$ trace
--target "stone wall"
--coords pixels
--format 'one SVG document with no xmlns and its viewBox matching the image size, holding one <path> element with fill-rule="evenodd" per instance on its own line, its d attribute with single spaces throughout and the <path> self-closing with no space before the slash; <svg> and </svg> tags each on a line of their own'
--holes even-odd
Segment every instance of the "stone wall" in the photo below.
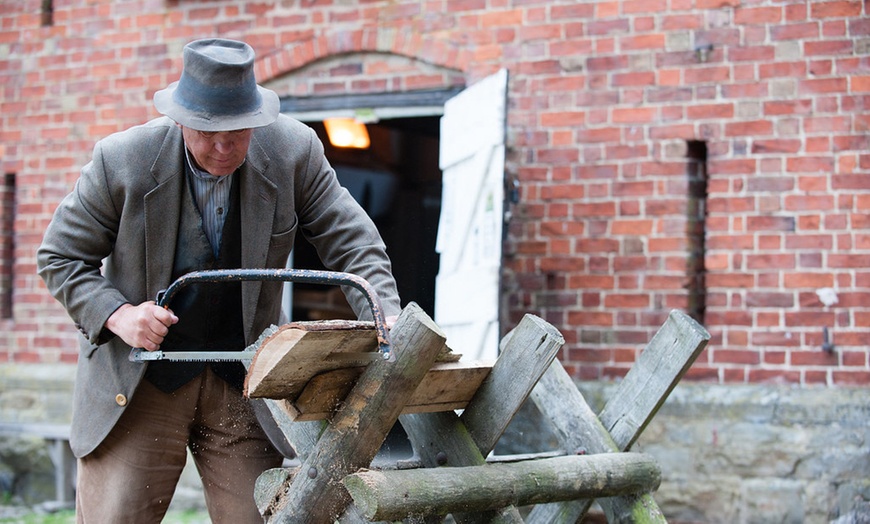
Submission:
<svg viewBox="0 0 870 524">
<path fill-rule="evenodd" d="M 633 450 L 651 454 L 660 462 L 664 480 L 654 497 L 670 523 L 826 523 L 842 518 L 841 522 L 870 522 L 870 390 L 741 385 L 726 386 L 684 383 L 677 387 L 644 432 Z M 555 441 L 535 408 L 527 406 L 499 443 L 498 453 L 523 453 L 556 449 Z M 593 410 L 598 412 L 615 387 L 613 383 L 589 382 L 578 385 Z"/>
<path fill-rule="evenodd" d="M 649 453 L 659 461 L 664 479 L 655 497 L 670 523 L 851 523 L 870 522 L 870 390 L 863 388 L 801 388 L 784 386 L 712 385 L 683 382 L 673 392 L 632 450 Z M 74 368 L 68 365 L 5 365 L 0 365 L 0 423 L 68 423 Z M 0 436 L 0 477 L 5 494 L 15 484 L 18 498 L 32 504 L 53 496 L 53 479 L 46 447 L 40 439 L 15 439 Z M 527 405 L 499 442 L 498 454 L 550 451 L 558 447 L 534 406 Z M 193 470 L 186 472 L 174 505 L 193 508 L 203 504 L 197 478 Z M 577 385 L 594 411 L 598 412 L 615 389 L 614 383 L 588 382 Z"/>
</svg>

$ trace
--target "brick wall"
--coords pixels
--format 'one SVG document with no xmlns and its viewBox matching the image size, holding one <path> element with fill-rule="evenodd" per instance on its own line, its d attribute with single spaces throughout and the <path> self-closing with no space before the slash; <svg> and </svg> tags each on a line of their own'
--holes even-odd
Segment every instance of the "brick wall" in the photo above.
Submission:
<svg viewBox="0 0 870 524">
<path fill-rule="evenodd" d="M 568 339 L 560 359 L 581 379 L 608 379 L 621 376 L 671 308 L 687 309 L 703 319 L 714 340 L 690 373 L 692 379 L 722 383 L 756 382 L 870 386 L 870 135 L 870 17 L 863 1 L 668 0 L 587 2 L 548 0 L 340 1 L 300 0 L 249 2 L 166 0 L 54 0 L 48 13 L 42 0 L 0 3 L 0 135 L 2 171 L 15 175 L 13 319 L 0 319 L 0 360 L 19 362 L 74 362 L 74 329 L 35 275 L 34 250 L 57 202 L 70 188 L 97 138 L 154 116 L 150 95 L 178 77 L 181 46 L 192 38 L 217 35 L 245 39 L 257 49 L 259 80 L 285 86 L 289 96 L 423 89 L 471 83 L 504 66 L 510 70 L 507 177 L 519 181 L 519 203 L 512 207 L 505 249 L 504 308 L 507 325 L 529 311 L 551 320 Z M 826 327 L 836 350 L 821 350 Z"/>
</svg>

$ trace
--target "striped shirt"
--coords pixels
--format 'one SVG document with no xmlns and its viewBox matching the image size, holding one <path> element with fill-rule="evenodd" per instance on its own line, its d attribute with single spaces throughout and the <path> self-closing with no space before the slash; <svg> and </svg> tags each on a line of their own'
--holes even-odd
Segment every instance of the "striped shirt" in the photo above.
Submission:
<svg viewBox="0 0 870 524">
<path fill-rule="evenodd" d="M 220 242 L 225 219 L 228 211 L 230 192 L 235 173 L 225 176 L 216 176 L 198 168 L 192 160 L 186 146 L 185 153 L 190 170 L 192 174 L 191 183 L 194 198 L 202 218 L 202 227 L 212 247 L 215 257 L 219 257 Z"/>
</svg>

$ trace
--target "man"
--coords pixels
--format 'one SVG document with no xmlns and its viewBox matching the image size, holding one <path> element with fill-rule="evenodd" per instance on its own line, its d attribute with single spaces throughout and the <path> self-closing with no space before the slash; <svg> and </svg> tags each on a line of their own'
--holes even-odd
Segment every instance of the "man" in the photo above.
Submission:
<svg viewBox="0 0 870 524">
<path fill-rule="evenodd" d="M 134 363 L 128 360 L 130 349 L 243 349 L 280 318 L 281 282 L 207 283 L 185 288 L 164 310 L 152 300 L 178 276 L 197 269 L 284 268 L 298 231 L 313 244 L 326 267 L 363 276 L 378 290 L 386 316 L 399 313 L 399 301 L 385 247 L 370 219 L 338 182 L 312 129 L 279 113 L 278 95 L 257 85 L 253 73 L 254 50 L 242 42 L 214 39 L 193 42 L 184 47 L 182 78 L 154 95 L 155 108 L 165 116 L 99 141 L 73 190 L 59 205 L 37 254 L 39 272 L 51 293 L 63 304 L 83 336 L 79 355 L 70 444 L 79 461 L 76 502 L 78 522 L 161 522 L 190 449 L 203 481 L 207 506 L 214 522 L 240 523 L 262 521 L 253 501 L 253 482 L 262 471 L 282 463 L 240 391 L 243 374 L 242 364 Z M 368 304 L 360 292 L 348 289 L 348 301 L 362 319 Z"/>
</svg>

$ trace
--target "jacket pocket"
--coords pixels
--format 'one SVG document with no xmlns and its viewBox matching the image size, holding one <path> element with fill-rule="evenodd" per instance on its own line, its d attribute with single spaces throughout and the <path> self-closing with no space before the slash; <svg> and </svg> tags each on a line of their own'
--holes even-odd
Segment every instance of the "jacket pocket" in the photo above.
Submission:
<svg viewBox="0 0 870 524">
<path fill-rule="evenodd" d="M 294 246 L 295 238 L 298 227 L 298 221 L 294 220 L 293 226 L 286 230 L 271 235 L 265 267 L 272 268 L 285 268 L 290 253 Z"/>
<path fill-rule="evenodd" d="M 273 233 L 270 238 L 270 248 L 279 248 L 287 246 L 292 247 L 298 227 L 298 218 L 294 215 L 292 224 L 290 227 L 278 232 Z"/>
</svg>

